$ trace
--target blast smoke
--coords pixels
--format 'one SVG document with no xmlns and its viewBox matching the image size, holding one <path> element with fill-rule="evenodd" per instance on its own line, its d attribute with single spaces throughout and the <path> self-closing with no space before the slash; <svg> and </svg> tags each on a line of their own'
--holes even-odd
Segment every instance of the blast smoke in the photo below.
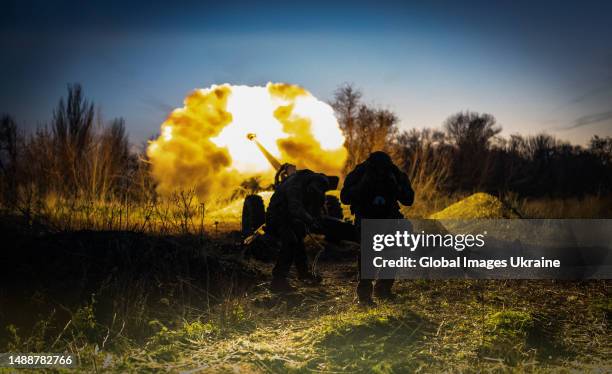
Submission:
<svg viewBox="0 0 612 374">
<path fill-rule="evenodd" d="M 147 152 L 152 164 L 152 173 L 158 184 L 158 192 L 163 195 L 179 190 L 194 189 L 199 198 L 204 202 L 212 197 L 221 199 L 229 196 L 245 178 L 255 174 L 268 175 L 273 173 L 272 167 L 255 145 L 247 139 L 247 133 L 255 133 L 259 142 L 282 163 L 291 162 L 299 168 L 308 168 L 320 172 L 339 175 L 347 156 L 343 137 L 331 107 L 313 96 L 304 88 L 294 85 L 278 83 L 269 83 L 264 87 L 234 86 L 228 84 L 195 90 L 186 97 L 183 107 L 175 109 L 161 126 L 161 135 L 149 144 Z"/>
</svg>

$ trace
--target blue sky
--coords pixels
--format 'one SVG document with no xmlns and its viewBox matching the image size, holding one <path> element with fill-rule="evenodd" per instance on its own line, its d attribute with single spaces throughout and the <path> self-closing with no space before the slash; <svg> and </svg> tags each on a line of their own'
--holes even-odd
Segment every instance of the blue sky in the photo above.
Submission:
<svg viewBox="0 0 612 374">
<path fill-rule="evenodd" d="M 0 47 L 3 52 L 0 61 L 0 112 L 13 114 L 21 125 L 30 129 L 49 121 L 60 96 L 65 95 L 67 83 L 81 82 L 87 96 L 99 106 L 105 118 L 124 117 L 133 142 L 138 143 L 155 133 L 171 108 L 179 106 L 188 91 L 216 83 L 255 84 L 281 81 L 303 85 L 319 98 L 328 100 L 339 83 L 351 82 L 364 91 L 366 101 L 395 111 L 401 119 L 401 128 L 437 127 L 452 113 L 467 109 L 494 114 L 506 133 L 532 134 L 544 131 L 582 145 L 594 134 L 612 136 L 612 2 L 523 2 L 519 1 L 423 2 L 314 2 L 179 2 L 53 2 L 3 1 L 0 16 Z"/>
</svg>

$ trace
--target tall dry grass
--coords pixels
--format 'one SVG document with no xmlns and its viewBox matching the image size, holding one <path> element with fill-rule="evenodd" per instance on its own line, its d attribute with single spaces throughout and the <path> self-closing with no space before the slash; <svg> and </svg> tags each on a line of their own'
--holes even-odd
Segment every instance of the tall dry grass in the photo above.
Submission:
<svg viewBox="0 0 612 374">
<path fill-rule="evenodd" d="M 520 199 L 514 204 L 516 208 L 521 214 L 523 218 L 582 218 L 586 219 L 591 218 L 612 218 L 612 196 L 590 195 L 579 198 L 547 198 L 529 199 L 531 198 Z"/>
</svg>

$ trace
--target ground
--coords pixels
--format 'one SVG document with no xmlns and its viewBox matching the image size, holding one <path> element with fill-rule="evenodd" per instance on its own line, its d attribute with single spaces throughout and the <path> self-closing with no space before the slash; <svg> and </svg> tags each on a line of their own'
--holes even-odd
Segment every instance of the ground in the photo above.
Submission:
<svg viewBox="0 0 612 374">
<path fill-rule="evenodd" d="M 611 367 L 605 352 L 609 352 L 609 330 L 601 318 L 601 312 L 584 305 L 584 299 L 604 298 L 602 284 L 593 284 L 576 287 L 550 283 L 544 284 L 527 300 L 520 298 L 524 291 L 533 288 L 533 284 L 516 284 L 512 286 L 498 282 L 403 282 L 396 288 L 400 297 L 396 303 L 384 303 L 374 308 L 365 310 L 355 307 L 353 301 L 353 284 L 345 275 L 350 272 L 340 267 L 324 271 L 326 281 L 322 288 L 302 291 L 297 295 L 284 298 L 270 297 L 262 290 L 251 295 L 254 305 L 264 304 L 257 319 L 259 323 L 218 341 L 192 344 L 171 367 L 178 369 L 208 368 L 212 370 L 278 372 L 294 370 L 300 372 L 398 372 L 455 370 L 460 371 L 498 370 L 521 371 L 526 369 L 555 370 L 562 368 L 586 369 L 590 367 Z M 520 317 L 518 326 L 507 326 L 495 320 L 504 314 L 512 321 L 516 313 Z M 546 298 L 553 308 L 547 310 L 539 304 Z M 532 322 L 527 326 L 522 325 L 524 318 Z M 577 320 L 577 314 L 586 320 Z"/>
<path fill-rule="evenodd" d="M 394 287 L 398 297 L 395 302 L 379 302 L 375 308 L 363 309 L 354 304 L 354 294 L 357 278 L 355 257 L 358 246 L 349 243 L 331 244 L 318 235 L 306 239 L 311 262 L 323 247 L 316 269 L 324 278 L 322 285 L 307 288 L 292 277 L 298 291 L 282 296 L 268 292 L 273 253 L 245 251 L 239 233 L 228 228 L 203 234 L 158 234 L 121 231 L 55 231 L 12 216 L 0 220 L 0 233 L 10 249 L 0 252 L 0 261 L 5 265 L 0 275 L 0 351 L 27 352 L 69 352 L 76 355 L 79 369 L 92 372 L 264 372 L 354 372 L 373 373 L 436 372 L 608 372 L 612 371 L 612 346 L 610 326 L 612 311 L 609 281 L 568 281 L 412 280 L 398 281 Z M 476 200 L 489 201 L 487 195 Z"/>
<path fill-rule="evenodd" d="M 161 362 L 154 352 L 147 357 L 152 361 L 131 362 L 142 367 L 217 372 L 374 372 L 383 373 L 461 371 L 473 372 L 495 370 L 517 372 L 527 370 L 542 371 L 603 369 L 611 371 L 608 317 L 590 302 L 605 300 L 605 283 L 595 282 L 583 284 L 544 282 L 444 281 L 403 281 L 396 287 L 399 297 L 395 303 L 380 303 L 376 308 L 362 309 L 353 304 L 354 273 L 353 264 L 324 264 L 323 269 L 324 283 L 321 287 L 302 290 L 296 294 L 283 297 L 271 296 L 262 284 L 249 293 L 244 308 L 253 314 L 245 317 L 244 326 L 229 333 L 196 339 L 181 336 L 167 344 L 183 343 L 180 353 L 168 361 Z"/>
<path fill-rule="evenodd" d="M 325 279 L 319 287 L 302 287 L 292 278 L 299 291 L 278 297 L 268 291 L 271 262 L 244 258 L 235 236 L 230 233 L 211 240 L 194 237 L 155 237 L 125 233 L 82 232 L 69 234 L 44 233 L 33 239 L 16 238 L 22 246 L 22 255 L 32 259 L 32 252 L 42 245 L 56 252 L 57 257 L 31 262 L 27 270 L 31 280 L 8 286 L 3 295 L 3 325 L 9 326 L 3 333 L 2 350 L 67 351 L 78 355 L 80 367 L 89 371 L 252 372 L 373 372 L 386 373 L 456 371 L 540 371 L 612 369 L 611 361 L 609 281 L 571 282 L 537 281 L 399 281 L 395 287 L 398 300 L 364 310 L 354 304 L 356 269 L 351 245 L 327 245 L 320 236 L 308 240 L 311 257 L 319 250 L 318 243 L 330 247 L 320 258 L 317 267 Z M 4 272 L 14 278 L 25 275 L 17 268 Z M 114 256 L 120 256 L 125 265 L 120 265 Z M 55 313 L 45 313 L 46 308 L 54 309 Z M 97 253 L 100 259 L 86 254 Z"/>
</svg>

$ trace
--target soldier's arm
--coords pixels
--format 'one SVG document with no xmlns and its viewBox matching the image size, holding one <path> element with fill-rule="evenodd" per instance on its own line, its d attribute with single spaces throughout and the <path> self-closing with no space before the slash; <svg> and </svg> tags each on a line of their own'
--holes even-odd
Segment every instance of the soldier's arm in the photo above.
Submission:
<svg viewBox="0 0 612 374">
<path fill-rule="evenodd" d="M 355 197 L 359 195 L 359 191 L 361 187 L 360 179 L 361 180 L 364 173 L 361 168 L 356 168 L 347 175 L 344 182 L 340 195 L 341 202 L 346 205 L 350 205 L 354 201 Z"/>
<path fill-rule="evenodd" d="M 297 219 L 306 223 L 309 224 L 313 221 L 313 217 L 308 213 L 303 204 L 303 193 L 300 185 L 296 183 L 287 186 L 287 198 L 289 214 L 290 214 L 292 218 Z"/>
</svg>

